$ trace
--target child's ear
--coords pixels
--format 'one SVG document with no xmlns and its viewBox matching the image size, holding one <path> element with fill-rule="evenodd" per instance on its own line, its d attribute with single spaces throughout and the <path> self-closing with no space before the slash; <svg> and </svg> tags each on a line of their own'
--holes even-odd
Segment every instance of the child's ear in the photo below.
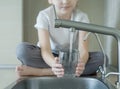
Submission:
<svg viewBox="0 0 120 89">
<path fill-rule="evenodd" d="M 52 4 L 52 0 L 48 0 L 49 4 Z"/>
</svg>

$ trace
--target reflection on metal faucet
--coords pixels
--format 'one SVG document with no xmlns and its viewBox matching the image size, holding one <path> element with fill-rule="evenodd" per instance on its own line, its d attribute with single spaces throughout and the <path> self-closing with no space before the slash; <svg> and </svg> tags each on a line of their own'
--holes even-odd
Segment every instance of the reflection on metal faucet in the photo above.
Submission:
<svg viewBox="0 0 120 89">
<path fill-rule="evenodd" d="M 106 74 L 105 77 L 108 77 L 110 75 L 120 75 L 120 73 L 116 72 L 110 72 Z"/>
</svg>

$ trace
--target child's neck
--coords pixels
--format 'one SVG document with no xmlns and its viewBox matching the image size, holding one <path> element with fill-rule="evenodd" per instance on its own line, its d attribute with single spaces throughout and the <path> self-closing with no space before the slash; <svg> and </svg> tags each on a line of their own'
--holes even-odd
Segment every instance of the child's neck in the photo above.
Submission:
<svg viewBox="0 0 120 89">
<path fill-rule="evenodd" d="M 71 19 L 71 15 L 58 15 L 59 19 L 71 20 L 69 19 Z"/>
</svg>

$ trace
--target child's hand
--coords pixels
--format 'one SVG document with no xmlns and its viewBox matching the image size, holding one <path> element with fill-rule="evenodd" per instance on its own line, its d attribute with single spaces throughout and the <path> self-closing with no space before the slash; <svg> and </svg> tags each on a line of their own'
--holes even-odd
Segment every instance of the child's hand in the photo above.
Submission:
<svg viewBox="0 0 120 89">
<path fill-rule="evenodd" d="M 79 77 L 83 72 L 85 68 L 85 63 L 84 63 L 81 61 L 79 61 L 76 68 L 76 76 L 78 76 Z"/>
<path fill-rule="evenodd" d="M 64 73 L 64 68 L 63 70 L 62 64 L 59 63 L 59 60 L 57 56 L 55 59 L 55 62 L 52 66 L 52 70 L 54 74 L 58 77 L 63 77 Z"/>
</svg>

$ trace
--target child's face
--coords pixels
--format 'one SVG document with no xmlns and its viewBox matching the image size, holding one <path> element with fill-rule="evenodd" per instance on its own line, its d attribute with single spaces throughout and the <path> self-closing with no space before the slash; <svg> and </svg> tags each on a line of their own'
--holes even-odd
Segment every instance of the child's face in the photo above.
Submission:
<svg viewBox="0 0 120 89">
<path fill-rule="evenodd" d="M 79 0 L 51 0 L 51 3 L 55 5 L 56 10 L 57 14 L 64 14 L 62 15 L 67 14 L 71 14 L 72 12 L 76 7 L 77 1 Z"/>
</svg>

